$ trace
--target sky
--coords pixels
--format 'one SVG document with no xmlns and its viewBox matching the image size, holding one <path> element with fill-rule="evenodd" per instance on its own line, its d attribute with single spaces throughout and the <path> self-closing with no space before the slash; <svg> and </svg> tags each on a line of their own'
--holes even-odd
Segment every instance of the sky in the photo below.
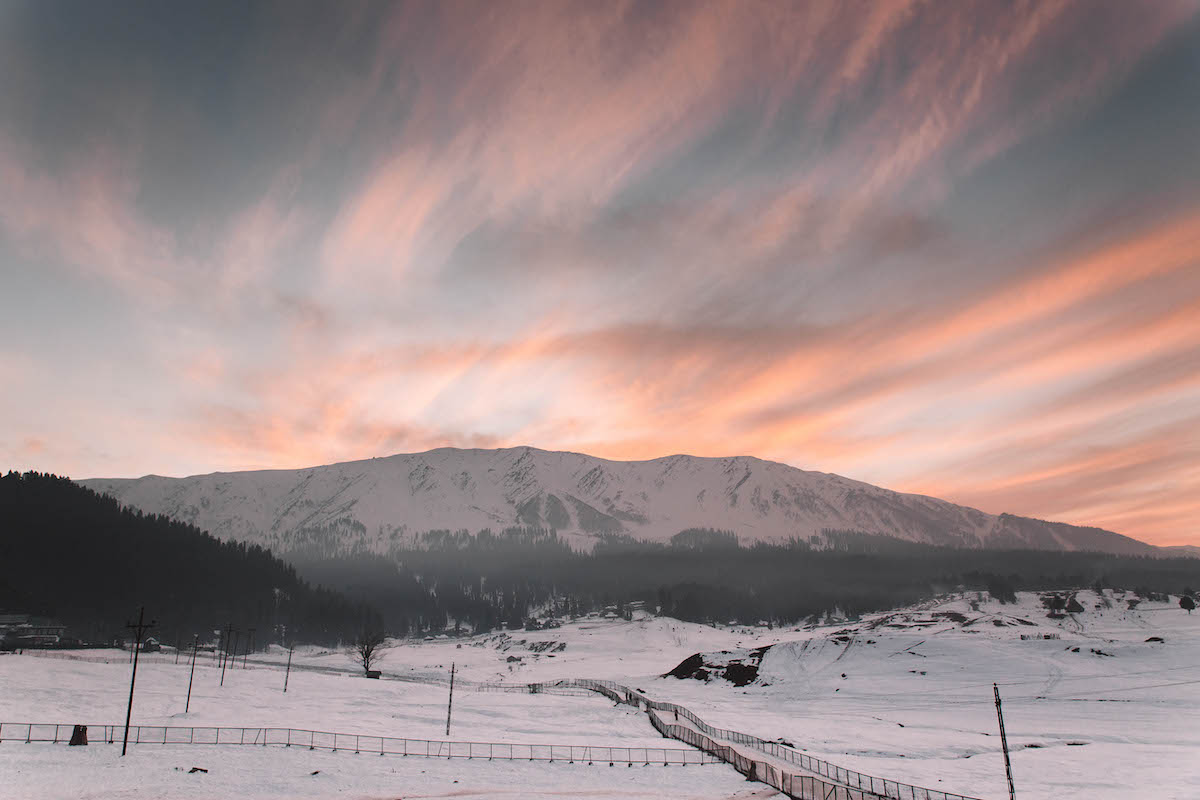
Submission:
<svg viewBox="0 0 1200 800">
<path fill-rule="evenodd" d="M 615 458 L 752 455 L 1000 512 L 1100 526 L 1158 544 L 1200 544 L 1200 0 L 983 2 L 453 2 L 0 2 L 0 467 L 89 478 L 299 467 L 442 447 L 538 446 Z"/>
</svg>

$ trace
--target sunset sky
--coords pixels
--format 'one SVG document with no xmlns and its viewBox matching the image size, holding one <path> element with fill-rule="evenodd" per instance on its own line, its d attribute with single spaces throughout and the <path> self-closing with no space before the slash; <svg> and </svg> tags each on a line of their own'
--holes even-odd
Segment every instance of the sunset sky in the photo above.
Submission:
<svg viewBox="0 0 1200 800">
<path fill-rule="evenodd" d="M 753 455 L 982 508 L 1108 528 L 1157 544 L 1200 544 L 1200 1 L 1093 2 L 601 2 L 259 3 L 2 1 L 0 21 L 0 468 L 45 470 L 80 478 L 298 467 L 440 447 L 531 445 L 630 460 L 674 454 Z"/>
</svg>

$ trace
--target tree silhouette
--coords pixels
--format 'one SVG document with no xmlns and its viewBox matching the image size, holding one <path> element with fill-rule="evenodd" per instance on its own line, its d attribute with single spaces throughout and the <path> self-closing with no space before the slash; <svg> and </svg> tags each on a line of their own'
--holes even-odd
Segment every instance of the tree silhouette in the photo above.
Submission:
<svg viewBox="0 0 1200 800">
<path fill-rule="evenodd" d="M 362 666 L 365 674 L 369 673 L 382 658 L 386 649 L 386 637 L 380 629 L 365 625 L 356 637 L 352 646 L 350 655 L 354 662 Z"/>
</svg>

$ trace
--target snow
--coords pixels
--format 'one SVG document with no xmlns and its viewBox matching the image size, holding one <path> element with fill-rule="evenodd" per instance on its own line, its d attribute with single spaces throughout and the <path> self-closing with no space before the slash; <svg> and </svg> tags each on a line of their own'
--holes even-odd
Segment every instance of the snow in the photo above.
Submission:
<svg viewBox="0 0 1200 800">
<path fill-rule="evenodd" d="M 657 676 L 696 651 L 735 646 L 748 637 L 731 631 L 635 612 L 635 621 L 591 617 L 558 628 L 536 631 L 516 631 L 481 635 L 462 642 L 443 640 L 406 645 L 389 652 L 381 666 L 387 674 L 423 677 L 445 677 L 452 661 L 457 663 L 461 677 L 482 682 L 552 680 L 566 676 L 622 681 L 632 676 Z M 340 657 L 336 655 L 310 663 L 337 663 Z M 510 656 L 521 660 L 508 662 Z"/>
<path fill-rule="evenodd" d="M 385 757 L 270 747 L 132 745 L 124 762 L 118 746 L 97 742 L 97 726 L 122 722 L 128 693 L 129 663 L 120 652 L 87 652 L 86 658 L 112 658 L 112 663 L 17 655 L 0 657 L 0 720 L 89 724 L 92 742 L 87 748 L 7 741 L 0 744 L 0 794 L 21 798 L 98 797 L 230 797 L 270 798 L 346 796 L 363 798 L 528 796 L 649 798 L 667 795 L 708 799 L 747 797 L 743 777 L 722 765 L 691 766 L 575 764 Z M 456 687 L 451 736 L 445 737 L 447 687 L 305 670 L 305 665 L 349 666 L 345 654 L 301 655 L 290 675 L 287 694 L 282 691 L 284 672 L 274 668 L 228 669 L 221 688 L 219 667 L 198 659 L 190 712 L 183 714 L 189 670 L 185 658 L 176 666 L 173 657 L 153 656 L 139 663 L 133 724 L 187 726 L 281 726 L 372 735 L 449 740 L 687 749 L 686 745 L 662 739 L 638 712 L 595 695 L 569 696 L 477 692 L 468 686 Z M 192 765 L 207 768 L 209 773 L 188 774 Z"/>
<path fill-rule="evenodd" d="M 182 714 L 188 667 L 167 655 L 150 656 L 139 669 L 134 721 L 140 724 L 278 726 L 443 740 L 448 666 L 457 665 L 453 739 L 629 746 L 685 747 L 657 737 L 643 713 L 596 696 L 475 692 L 474 682 L 528 682 L 570 677 L 608 678 L 688 708 L 710 724 L 790 742 L 811 756 L 889 780 L 985 798 L 1008 796 L 991 684 L 999 683 L 1018 794 L 1033 800 L 1195 799 L 1200 793 L 1200 614 L 1187 615 L 1176 603 L 1145 602 L 1131 612 L 1122 593 L 1107 592 L 1103 600 L 1088 589 L 1077 594 L 1086 612 L 1049 620 L 1036 595 L 1021 593 L 1015 606 L 959 595 L 905 610 L 804 630 L 722 629 L 645 616 L 632 622 L 586 618 L 557 629 L 408 643 L 388 651 L 380 681 L 362 679 L 343 652 L 298 649 L 286 696 L 282 691 L 284 653 L 263 654 L 249 669 L 228 670 L 224 689 L 211 662 L 198 665 L 191 713 Z M 746 791 L 772 793 L 725 766 L 626 768 L 365 756 L 294 749 L 141 745 L 122 763 L 115 745 L 83 747 L 0 743 L 0 783 L 19 797 L 111 797 L 206 796 L 329 797 L 491 796 L 504 793 L 553 796 L 747 798 Z M 121 722 L 128 688 L 128 656 L 113 651 L 111 664 L 26 656 L 0 656 L 0 720 L 101 723 Z M 658 677 L 692 654 L 776 644 L 763 658 L 759 681 L 747 686 Z M 214 768 L 207 776 L 175 772 L 194 765 Z"/>
<path fill-rule="evenodd" d="M 81 483 L 133 507 L 192 523 L 216 536 L 261 544 L 282 555 L 294 548 L 293 532 L 317 528 L 335 530 L 345 552 L 362 550 L 386 554 L 393 545 L 411 543 L 413 535 L 430 530 L 497 530 L 518 525 L 552 528 L 577 545 L 590 546 L 597 534 L 617 532 L 652 541 L 664 541 L 684 529 L 698 527 L 733 530 L 745 541 L 780 541 L 821 535 L 823 530 L 857 530 L 917 541 L 975 546 L 993 541 L 1010 548 L 1021 543 L 1052 549 L 1111 549 L 1118 552 L 1153 553 L 1151 546 L 1096 529 L 1049 525 L 1017 517 L 1000 517 L 929 497 L 895 492 L 831 474 L 804 470 L 751 457 L 705 458 L 679 455 L 645 461 L 612 461 L 585 455 L 524 447 L 495 450 L 444 449 L 304 469 L 222 473 L 184 478 L 92 479 Z"/>
<path fill-rule="evenodd" d="M 451 737 L 445 736 L 448 687 L 392 680 L 369 680 L 353 672 L 342 675 L 303 670 L 305 658 L 296 661 L 288 679 L 288 692 L 283 692 L 284 672 L 263 667 L 227 669 L 222 687 L 219 667 L 198 660 L 189 711 L 184 713 L 189 672 L 187 663 L 148 659 L 139 663 L 134 724 L 184 726 L 289 727 L 297 729 L 430 740 L 607 745 L 662 748 L 665 742 L 632 707 L 618 706 L 596 694 L 574 696 L 483 693 L 461 685 L 456 687 Z M 123 723 L 126 710 L 130 668 L 125 658 L 109 664 L 24 656 L 0 657 L 0 672 L 7 690 L 0 706 L 2 721 L 106 724 Z M 317 657 L 311 663 L 328 662 L 330 658 Z M 349 666 L 344 654 L 333 656 Z M 557 723 L 569 718 L 569 727 Z"/>
<path fill-rule="evenodd" d="M 404 800 L 414 798 L 453 797 L 466 800 L 502 797 L 652 799 L 666 796 L 702 800 L 746 800 L 779 795 L 761 785 L 749 784 L 733 770 L 718 766 L 694 767 L 617 767 L 476 760 L 472 761 L 384 757 L 292 749 L 244 747 L 201 748 L 133 746 L 125 759 L 119 757 L 119 745 L 83 746 L 5 744 L 0 747 L 0 789 L 5 797 L 44 800 L 60 798 L 110 800 L 229 798 L 354 798 L 358 800 Z M 207 768 L 209 773 L 188 773 L 193 766 Z"/>
<path fill-rule="evenodd" d="M 1194 724 L 1200 704 L 1200 616 L 1185 614 L 1176 603 L 1143 603 L 1137 611 L 1128 611 L 1118 595 L 1112 609 L 1095 609 L 1096 595 L 1086 591 L 1078 593 L 1088 611 L 1059 621 L 1049 620 L 1036 595 L 1022 593 L 1016 606 L 984 601 L 976 613 L 965 598 L 931 604 L 926 608 L 803 632 L 763 656 L 759 684 L 739 689 L 725 683 L 663 679 L 647 689 L 692 709 L 709 723 L 772 739 L 783 737 L 811 755 L 863 773 L 936 789 L 988 798 L 1008 795 L 991 683 L 999 683 L 1017 790 L 1022 798 L 1200 798 L 1200 730 Z M 937 613 L 962 613 L 968 626 Z M 1021 635 L 1059 635 L 1058 639 L 1020 639 Z M 1165 642 L 1146 642 L 1155 635 Z"/>
</svg>

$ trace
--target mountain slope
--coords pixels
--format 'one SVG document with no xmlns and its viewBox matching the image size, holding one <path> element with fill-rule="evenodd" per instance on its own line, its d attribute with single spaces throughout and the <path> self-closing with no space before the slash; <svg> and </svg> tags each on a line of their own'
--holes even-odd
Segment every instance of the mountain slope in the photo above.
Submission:
<svg viewBox="0 0 1200 800">
<path fill-rule="evenodd" d="M 111 641 L 140 606 L 160 622 L 156 636 L 173 638 L 197 633 L 207 642 L 208 633 L 230 623 L 240 630 L 257 629 L 259 645 L 278 640 L 286 633 L 305 642 L 332 643 L 355 634 L 366 619 L 377 619 L 376 613 L 333 592 L 313 587 L 299 578 L 294 568 L 261 548 L 219 540 L 194 527 L 157 516 L 138 513 L 69 480 L 50 475 L 10 472 L 0 477 L 0 563 L 6 566 L 0 585 L 0 608 L 55 616 L 72 628 L 73 634 L 94 641 Z"/>
<path fill-rule="evenodd" d="M 183 478 L 93 479 L 81 483 L 134 507 L 191 523 L 221 537 L 264 544 L 280 554 L 305 549 L 329 553 L 362 549 L 382 553 L 424 531 L 530 526 L 552 528 L 577 540 L 617 534 L 662 542 L 685 528 L 731 529 L 745 542 L 819 538 L 824 530 L 857 531 L 918 542 L 963 547 L 1023 547 L 1057 550 L 1097 550 L 1126 554 L 1156 554 L 1154 547 L 1108 531 L 983 512 L 925 496 L 898 493 L 828 473 L 811 472 L 750 457 L 706 458 L 678 455 L 646 461 L 620 462 L 584 455 L 523 447 L 494 450 L 448 448 L 306 469 L 224 473 Z"/>
</svg>

